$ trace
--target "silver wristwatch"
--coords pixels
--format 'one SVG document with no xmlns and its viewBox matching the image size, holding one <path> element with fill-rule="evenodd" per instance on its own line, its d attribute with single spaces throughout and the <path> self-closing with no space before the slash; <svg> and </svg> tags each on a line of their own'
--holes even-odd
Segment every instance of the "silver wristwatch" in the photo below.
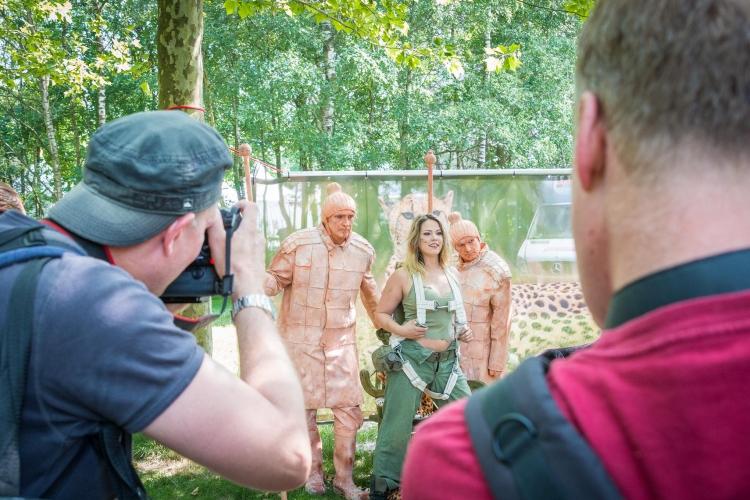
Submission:
<svg viewBox="0 0 750 500">
<path fill-rule="evenodd" d="M 238 312 L 248 307 L 257 307 L 266 311 L 271 317 L 275 321 L 277 317 L 276 311 L 270 298 L 265 295 L 255 294 L 257 295 L 246 295 L 235 301 L 233 303 L 231 315 L 233 321 Z"/>
</svg>

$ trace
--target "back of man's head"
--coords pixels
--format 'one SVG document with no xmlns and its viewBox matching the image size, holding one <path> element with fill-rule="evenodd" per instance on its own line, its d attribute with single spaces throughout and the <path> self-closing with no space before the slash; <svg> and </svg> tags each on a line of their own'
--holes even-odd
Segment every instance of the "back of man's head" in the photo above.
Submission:
<svg viewBox="0 0 750 500">
<path fill-rule="evenodd" d="M 750 25 L 750 2 L 742 0 L 601 0 L 583 28 L 579 41 L 577 72 L 577 92 L 592 91 L 598 98 L 617 155 L 627 171 L 655 175 L 667 170 L 677 154 L 688 156 L 700 155 L 701 159 L 718 158 L 734 164 L 750 157 Z"/>
<path fill-rule="evenodd" d="M 0 182 L 0 214 L 1 214 L 9 210 L 16 210 L 22 213 L 25 213 L 23 203 L 19 195 L 7 184 Z"/>
<path fill-rule="evenodd" d="M 105 124 L 91 138 L 84 167 L 83 181 L 51 208 L 49 214 L 50 218 L 76 234 L 102 245 L 127 246 L 139 244 L 158 234 L 183 214 L 203 211 L 218 203 L 225 170 L 232 165 L 232 159 L 227 146 L 217 131 L 179 111 L 157 111 L 130 115 Z"/>
</svg>

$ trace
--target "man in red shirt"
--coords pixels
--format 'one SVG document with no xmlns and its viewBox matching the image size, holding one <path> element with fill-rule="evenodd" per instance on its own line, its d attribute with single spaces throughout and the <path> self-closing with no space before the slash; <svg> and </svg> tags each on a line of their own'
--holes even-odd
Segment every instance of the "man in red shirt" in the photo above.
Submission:
<svg viewBox="0 0 750 500">
<path fill-rule="evenodd" d="M 573 227 L 582 286 L 591 314 L 604 331 L 597 344 L 552 363 L 545 380 L 557 408 L 593 451 L 624 498 L 750 498 L 750 399 L 745 395 L 750 379 L 750 209 L 747 198 L 750 187 L 750 2 L 743 0 L 601 0 L 580 33 L 576 78 L 577 92 L 573 184 Z M 402 485 L 403 499 L 493 498 L 468 433 L 464 401 L 448 406 L 419 426 L 407 453 Z M 511 486 L 506 495 L 498 492 L 494 498 L 524 498 Z"/>
</svg>

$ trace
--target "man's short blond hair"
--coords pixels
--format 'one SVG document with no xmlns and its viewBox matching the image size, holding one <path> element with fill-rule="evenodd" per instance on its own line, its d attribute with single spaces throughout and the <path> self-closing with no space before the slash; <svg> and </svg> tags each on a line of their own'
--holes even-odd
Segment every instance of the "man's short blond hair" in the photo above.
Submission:
<svg viewBox="0 0 750 500">
<path fill-rule="evenodd" d="M 616 154 L 628 171 L 643 173 L 645 167 L 666 164 L 676 154 L 698 150 L 703 154 L 718 154 L 726 158 L 748 158 L 750 154 L 750 0 L 600 0 L 591 17 L 583 27 L 579 40 L 576 80 L 577 94 L 590 90 L 597 96 Z"/>
</svg>

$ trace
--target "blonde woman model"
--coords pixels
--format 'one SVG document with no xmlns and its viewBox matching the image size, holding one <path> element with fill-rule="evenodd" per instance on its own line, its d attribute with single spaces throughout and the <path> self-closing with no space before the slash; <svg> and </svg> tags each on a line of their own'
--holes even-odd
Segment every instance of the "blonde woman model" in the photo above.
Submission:
<svg viewBox="0 0 750 500">
<path fill-rule="evenodd" d="M 383 415 L 378 434 L 370 492 L 370 499 L 398 498 L 402 465 L 412 430 L 413 419 L 420 405 L 422 391 L 431 396 L 438 406 L 470 395 L 470 390 L 458 363 L 459 351 L 456 340 L 471 342 L 472 332 L 467 327 L 456 271 L 450 267 L 450 251 L 446 240 L 447 235 L 439 219 L 430 213 L 414 219 L 408 239 L 408 245 L 403 264 L 389 279 L 384 289 L 376 311 L 376 321 L 386 330 L 392 333 L 390 344 L 403 361 L 403 370 L 388 372 L 383 409 Z M 391 316 L 400 303 L 404 304 L 405 322 L 399 325 Z"/>
</svg>

